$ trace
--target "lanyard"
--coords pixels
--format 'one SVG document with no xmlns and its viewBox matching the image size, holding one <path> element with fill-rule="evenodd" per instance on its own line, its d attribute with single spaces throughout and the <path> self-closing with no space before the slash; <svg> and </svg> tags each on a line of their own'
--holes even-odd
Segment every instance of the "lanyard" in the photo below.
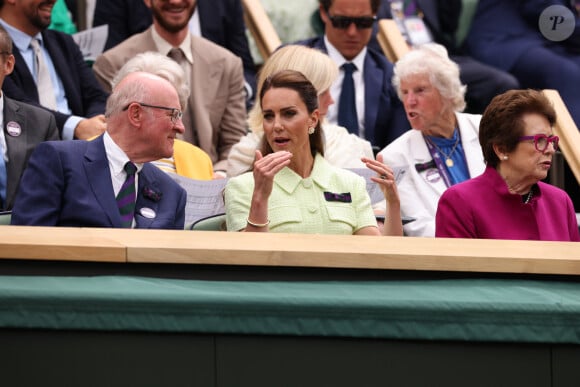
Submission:
<svg viewBox="0 0 580 387">
<path fill-rule="evenodd" d="M 424 140 L 439 172 L 439 173 L 443 179 L 446 186 L 448 189 L 452 185 L 448 170 L 444 164 L 439 151 L 435 148 L 431 142 L 424 137 Z"/>
</svg>

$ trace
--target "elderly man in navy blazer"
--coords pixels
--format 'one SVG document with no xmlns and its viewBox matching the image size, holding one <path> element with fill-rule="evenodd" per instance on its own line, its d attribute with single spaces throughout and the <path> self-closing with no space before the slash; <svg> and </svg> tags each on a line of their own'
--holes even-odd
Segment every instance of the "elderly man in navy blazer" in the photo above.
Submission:
<svg viewBox="0 0 580 387">
<path fill-rule="evenodd" d="M 89 138 L 102 133 L 105 129 L 104 111 L 107 94 L 100 86 L 90 68 L 85 62 L 81 51 L 71 37 L 64 33 L 47 29 L 51 21 L 51 11 L 56 0 L 32 0 L 26 1 L 0 0 L 0 23 L 9 33 L 14 43 L 13 53 L 16 60 L 15 70 L 5 79 L 2 89 L 8 97 L 39 106 L 51 111 L 55 116 L 57 125 L 63 139 L 77 138 L 82 139 Z M 33 45 L 37 41 L 46 66 L 42 66 L 50 73 L 52 87 L 39 89 L 37 85 L 38 80 L 39 66 L 35 62 L 35 53 Z M 54 90 L 53 95 L 54 102 L 52 106 L 41 99 L 40 94 L 50 89 Z"/>
<path fill-rule="evenodd" d="M 158 76 L 143 72 L 131 72 L 117 84 L 107 102 L 107 132 L 93 141 L 50 141 L 40 144 L 33 153 L 23 177 L 12 214 L 11 223 L 17 225 L 66 226 L 73 227 L 123 227 L 169 229 L 183 229 L 185 216 L 186 192 L 165 173 L 149 162 L 161 158 L 172 156 L 174 139 L 178 133 L 183 133 L 184 129 L 181 119 L 181 104 L 177 90 L 170 82 Z"/>
<path fill-rule="evenodd" d="M 320 49 L 327 53 L 337 64 L 341 70 L 338 78 L 331 88 L 331 95 L 337 103 L 329 107 L 327 118 L 331 123 L 337 123 L 370 142 L 377 149 L 381 149 L 410 128 L 402 105 L 391 83 L 393 72 L 393 66 L 383 54 L 368 47 L 380 0 L 319 0 L 319 12 L 325 27 L 324 34 L 325 35 L 297 43 Z M 344 79 L 346 74 L 344 64 L 353 64 L 356 68 L 352 74 L 354 86 L 354 108 L 344 97 Z M 354 109 L 350 119 L 355 123 L 350 124 L 341 117 L 348 109 Z"/>
</svg>

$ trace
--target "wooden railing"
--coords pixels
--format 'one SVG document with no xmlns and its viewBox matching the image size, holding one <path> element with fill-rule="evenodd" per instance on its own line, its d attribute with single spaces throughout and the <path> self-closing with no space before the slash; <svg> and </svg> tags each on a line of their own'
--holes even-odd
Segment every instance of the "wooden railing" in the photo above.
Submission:
<svg viewBox="0 0 580 387">
<path fill-rule="evenodd" d="M 573 242 L 520 241 L 463 239 L 324 235 L 198 231 L 142 230 L 9 226 L 0 226 L 0 259 L 65 261 L 110 262 L 129 264 L 150 263 L 219 265 L 335 269 L 361 269 L 463 272 L 580 275 L 580 244 Z"/>
<path fill-rule="evenodd" d="M 271 54 L 281 45 L 281 41 L 261 3 L 260 0 L 242 0 L 244 11 L 244 17 L 246 24 L 254 39 L 261 55 L 264 60 L 268 59 Z"/>
<path fill-rule="evenodd" d="M 389 60 L 393 63 L 397 61 L 411 49 L 397 26 L 395 21 L 391 19 L 381 19 L 378 23 L 379 28 L 378 29 L 377 39 L 383 51 Z"/>
<path fill-rule="evenodd" d="M 570 168 L 579 184 L 580 184 L 580 133 L 565 104 L 557 90 L 546 89 L 542 91 L 551 101 L 556 111 L 557 119 L 554 129 L 554 133 L 560 137 L 559 147 Z"/>
</svg>

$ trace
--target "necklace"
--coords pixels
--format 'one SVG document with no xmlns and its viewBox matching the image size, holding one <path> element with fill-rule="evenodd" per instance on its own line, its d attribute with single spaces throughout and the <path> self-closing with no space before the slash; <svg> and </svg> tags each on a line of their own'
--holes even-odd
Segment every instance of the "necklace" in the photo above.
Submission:
<svg viewBox="0 0 580 387">
<path fill-rule="evenodd" d="M 459 142 L 459 136 L 458 134 L 455 142 L 449 154 L 447 154 L 440 148 L 429 138 L 426 139 L 437 149 L 437 151 L 440 153 L 445 157 L 445 164 L 450 168 L 454 166 L 454 162 L 451 158 L 453 155 Z"/>
<path fill-rule="evenodd" d="M 533 196 L 533 189 L 531 189 L 528 193 L 525 200 L 524 199 L 524 204 L 528 204 L 531 199 Z"/>
</svg>

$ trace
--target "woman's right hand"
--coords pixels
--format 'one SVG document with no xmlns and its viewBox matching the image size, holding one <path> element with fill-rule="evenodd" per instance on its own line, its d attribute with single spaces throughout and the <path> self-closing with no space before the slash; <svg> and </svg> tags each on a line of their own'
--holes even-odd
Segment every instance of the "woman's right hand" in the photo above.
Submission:
<svg viewBox="0 0 580 387">
<path fill-rule="evenodd" d="M 255 155 L 255 160 L 253 169 L 254 183 L 254 195 L 258 194 L 263 198 L 268 198 L 272 192 L 273 186 L 273 181 L 276 174 L 285 167 L 289 165 L 292 157 L 292 153 L 285 151 L 276 152 L 263 156 L 259 150 L 256 150 Z"/>
</svg>

